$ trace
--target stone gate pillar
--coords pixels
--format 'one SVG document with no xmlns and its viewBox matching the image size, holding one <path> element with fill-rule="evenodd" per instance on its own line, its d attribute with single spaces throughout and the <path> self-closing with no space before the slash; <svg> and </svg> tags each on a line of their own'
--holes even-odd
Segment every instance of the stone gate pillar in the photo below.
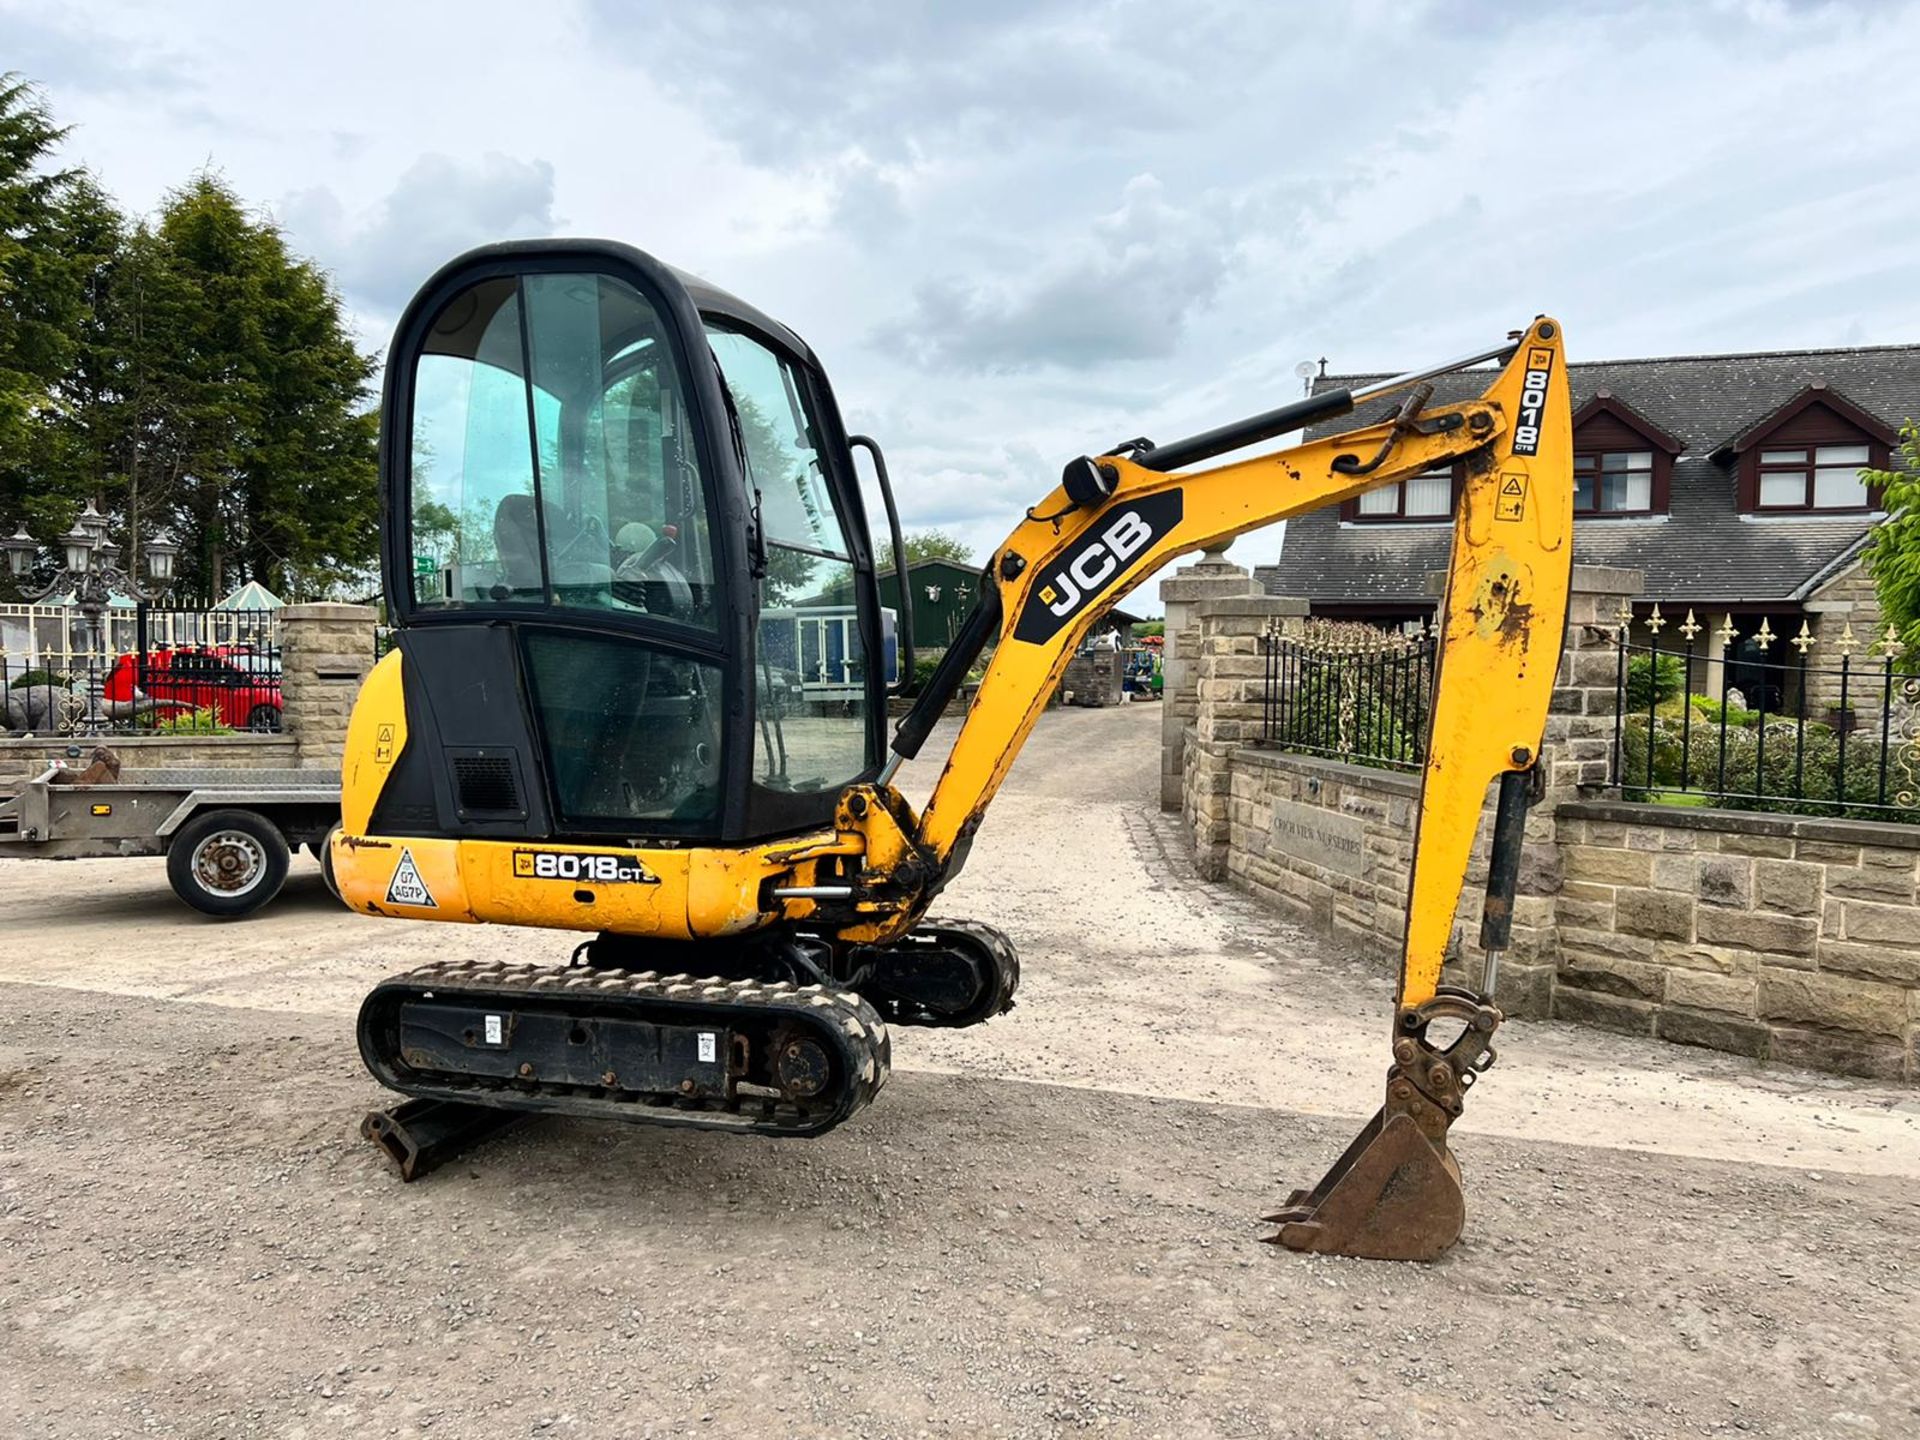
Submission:
<svg viewBox="0 0 1920 1440">
<path fill-rule="evenodd" d="M 337 603 L 289 605 L 280 612 L 282 660 L 282 698 L 285 730 L 296 740 L 300 766 L 340 769 L 349 712 L 362 680 L 373 664 L 377 613 L 372 607 Z"/>
<path fill-rule="evenodd" d="M 1216 880 L 1227 877 L 1230 834 L 1231 758 L 1237 748 L 1261 738 L 1266 699 L 1266 662 L 1261 639 L 1276 619 L 1306 616 L 1307 601 L 1260 594 L 1200 601 L 1195 610 L 1197 647 L 1194 653 L 1195 716 L 1184 747 L 1183 812 L 1193 838 L 1196 867 L 1205 878 Z"/>
<path fill-rule="evenodd" d="M 1199 643 L 1194 612 L 1197 605 L 1211 599 L 1245 597 L 1262 593 L 1259 585 L 1247 571 L 1216 552 L 1206 552 L 1199 562 L 1182 568 L 1159 584 L 1159 594 L 1164 606 L 1163 683 L 1160 805 L 1163 811 L 1179 811 L 1183 805 L 1185 735 L 1196 719 L 1197 675 L 1195 658 Z"/>
</svg>

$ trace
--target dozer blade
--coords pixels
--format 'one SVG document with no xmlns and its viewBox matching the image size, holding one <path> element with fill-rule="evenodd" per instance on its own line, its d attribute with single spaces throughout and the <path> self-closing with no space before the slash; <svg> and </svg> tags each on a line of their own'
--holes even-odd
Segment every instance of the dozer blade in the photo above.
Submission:
<svg viewBox="0 0 1920 1440">
<path fill-rule="evenodd" d="M 1312 1191 L 1296 1191 L 1285 1209 L 1264 1218 L 1282 1227 L 1267 1241 L 1296 1251 L 1339 1254 L 1374 1259 L 1430 1261 L 1452 1246 L 1462 1232 L 1466 1212 L 1457 1163 L 1443 1144 L 1431 1144 L 1410 1115 L 1381 1109 Z"/>
<path fill-rule="evenodd" d="M 1267 1241 L 1297 1251 L 1377 1259 L 1431 1261 L 1449 1249 L 1463 1232 L 1465 1209 L 1459 1168 L 1447 1145 L 1448 1128 L 1463 1113 L 1465 1093 L 1497 1058 L 1490 1042 L 1503 1017 L 1498 1009 L 1470 991 L 1444 985 L 1428 1002 L 1399 1011 L 1384 1104 L 1312 1190 L 1294 1191 L 1282 1211 L 1264 1218 L 1282 1228 Z M 1429 1041 L 1428 1026 L 1437 1020 L 1460 1024 L 1458 1036 L 1443 1048 Z"/>
</svg>

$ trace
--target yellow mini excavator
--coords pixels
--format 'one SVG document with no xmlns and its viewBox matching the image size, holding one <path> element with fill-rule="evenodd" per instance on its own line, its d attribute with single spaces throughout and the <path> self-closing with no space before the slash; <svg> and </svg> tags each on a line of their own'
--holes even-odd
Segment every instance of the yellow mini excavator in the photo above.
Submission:
<svg viewBox="0 0 1920 1440">
<path fill-rule="evenodd" d="M 744 302 L 620 243 L 548 240 L 487 246 L 431 278 L 401 318 L 388 361 L 382 407 L 383 573 L 395 644 L 367 679 L 351 718 L 330 874 L 345 904 L 368 915 L 587 931 L 570 964 L 441 962 L 385 981 L 363 1003 L 358 1042 L 371 1073 L 407 1099 L 364 1125 L 410 1178 L 523 1114 L 541 1112 L 776 1136 L 816 1136 L 854 1115 L 887 1080 L 890 1025 L 971 1026 L 1008 1010 L 1020 976 L 1014 946 L 984 923 L 927 918 L 1077 646 L 1108 607 L 1175 556 L 1458 460 L 1463 462 L 1385 1104 L 1321 1184 L 1290 1199 L 1271 1238 L 1291 1249 L 1430 1259 L 1458 1238 L 1465 1211 L 1447 1131 L 1493 1054 L 1492 975 L 1476 990 L 1441 984 L 1442 963 L 1487 786 L 1500 782 L 1482 943 L 1504 949 L 1525 807 L 1560 652 L 1570 568 L 1572 494 L 1568 389 L 1560 327 L 1544 317 L 1494 349 L 1358 390 L 1336 389 L 1185 440 L 1130 442 L 1072 462 L 986 563 L 970 617 L 891 736 L 885 726 L 889 666 L 912 678 L 911 619 L 884 609 L 853 451 L 868 450 L 898 556 L 900 526 L 878 446 L 846 432 L 822 367 L 797 335 Z M 917 814 L 891 783 L 984 655 L 984 674 L 927 806 Z M 1206 463 L 1394 394 L 1379 423 L 1252 458 Z M 1480 399 L 1433 407 L 1431 377 L 1491 361 Z"/>
</svg>

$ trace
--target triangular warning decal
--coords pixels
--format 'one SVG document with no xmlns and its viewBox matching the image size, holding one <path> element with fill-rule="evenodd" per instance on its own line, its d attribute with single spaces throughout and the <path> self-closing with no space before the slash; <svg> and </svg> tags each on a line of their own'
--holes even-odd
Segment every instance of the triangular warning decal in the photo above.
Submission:
<svg viewBox="0 0 1920 1440">
<path fill-rule="evenodd" d="M 1504 478 L 1501 493 L 1505 495 L 1514 496 L 1523 495 L 1525 490 L 1523 478 L 1517 475 L 1509 475 Z"/>
<path fill-rule="evenodd" d="M 438 908 L 419 871 L 409 850 L 403 849 L 400 861 L 391 879 L 386 898 L 389 903 L 425 908 Z"/>
</svg>

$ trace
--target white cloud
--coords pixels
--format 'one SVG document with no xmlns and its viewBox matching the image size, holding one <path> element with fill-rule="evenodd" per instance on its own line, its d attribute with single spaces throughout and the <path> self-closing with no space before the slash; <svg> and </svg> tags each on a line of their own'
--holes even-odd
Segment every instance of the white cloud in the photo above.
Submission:
<svg viewBox="0 0 1920 1440">
<path fill-rule="evenodd" d="M 331 188 L 319 187 L 287 196 L 277 214 L 299 245 L 323 255 L 349 301 L 379 313 L 397 312 L 426 276 L 460 252 L 491 241 L 548 236 L 554 232 L 554 166 L 543 160 L 522 160 L 490 152 L 469 161 L 432 153 L 419 158 L 400 176 L 393 189 L 359 213 L 350 213 Z"/>
<path fill-rule="evenodd" d="M 1369 0 L 1339 6 L 1147 0 L 882 0 L 704 5 L 585 0 L 237 7 L 199 0 L 158 7 L 0 0 L 9 47 L 77 130 L 67 152 L 140 208 L 211 160 L 245 196 L 277 206 L 295 243 L 335 271 L 370 337 L 432 268 L 469 243 L 547 228 L 618 237 L 737 291 L 804 334 L 826 361 L 850 424 L 887 444 L 909 520 L 959 530 L 985 552 L 1075 455 L 1144 432 L 1167 439 L 1297 395 L 1294 362 L 1326 355 L 1339 370 L 1396 368 L 1476 347 L 1544 309 L 1563 318 L 1575 357 L 1920 340 L 1920 197 L 1899 86 L 1920 68 L 1920 4 L 1723 3 L 1692 7 L 1633 0 L 1566 8 Z"/>
</svg>

